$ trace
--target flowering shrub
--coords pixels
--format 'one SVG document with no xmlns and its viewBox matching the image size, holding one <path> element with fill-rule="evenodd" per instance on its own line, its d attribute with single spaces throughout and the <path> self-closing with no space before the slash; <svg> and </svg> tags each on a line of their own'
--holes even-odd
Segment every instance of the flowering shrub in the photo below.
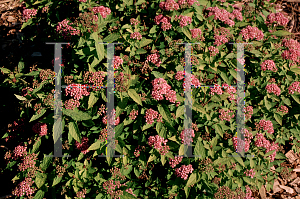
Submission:
<svg viewBox="0 0 300 199">
<path fill-rule="evenodd" d="M 299 43 L 283 28 L 289 20 L 279 13 L 274 13 L 273 0 L 265 1 L 255 9 L 253 3 L 237 6 L 233 0 L 200 0 L 111 1 L 79 0 L 69 6 L 70 1 L 38 1 L 30 0 L 25 2 L 24 18 L 28 20 L 21 26 L 35 34 L 35 25 L 39 23 L 48 24 L 42 41 L 70 43 L 62 46 L 63 60 L 54 57 L 53 63 L 49 60 L 49 67 L 26 69 L 27 63 L 21 61 L 14 72 L 1 67 L 2 74 L 7 76 L 2 84 L 20 89 L 15 95 L 23 109 L 19 116 L 30 126 L 28 134 L 23 132 L 16 122 L 8 128 L 1 142 L 14 144 L 13 151 L 7 151 L 4 158 L 7 164 L 5 170 L 15 170 L 18 174 L 12 179 L 16 188 L 12 193 L 18 197 L 53 198 L 197 198 L 200 192 L 208 198 L 252 198 L 252 189 L 260 189 L 263 184 L 270 191 L 277 175 L 267 171 L 273 166 L 278 167 L 286 159 L 280 149 L 290 137 L 294 137 L 292 149 L 296 151 L 299 147 L 300 133 L 298 124 L 300 97 L 299 62 L 300 58 Z M 113 61 L 114 75 L 114 109 L 112 113 L 107 113 L 107 77 L 108 62 Z M 191 93 L 192 109 L 191 126 L 185 129 L 186 96 L 188 86 L 194 86 Z M 244 99 L 237 95 L 242 88 L 233 87 L 241 81 L 240 75 L 245 72 L 245 106 L 241 115 L 236 106 Z M 54 61 L 59 62 L 63 81 L 59 81 L 54 69 Z M 240 137 L 237 133 L 237 124 L 244 117 L 246 125 Z M 194 157 L 184 157 L 186 144 L 191 146 Z M 191 59 L 192 74 L 186 74 L 186 57 Z M 238 46 L 228 43 L 253 43 L 244 45 L 244 58 Z M 191 43 L 191 55 L 186 55 L 184 43 Z M 114 55 L 107 55 L 110 43 L 119 43 L 114 45 Z M 109 144 L 116 151 L 113 157 L 107 157 Z M 70 10 L 60 13 L 56 10 L 64 5 Z M 59 107 L 62 112 L 61 120 L 54 114 Z M 61 155 L 59 150 L 53 151 L 54 143 L 62 147 Z M 60 93 L 52 88 L 64 84 Z M 244 65 L 244 70 L 236 69 L 237 63 Z M 186 78 L 191 79 L 191 85 L 185 85 Z M 108 127 L 108 123 L 114 126 L 114 131 Z M 73 10 L 80 11 L 74 16 L 67 16 L 77 12 Z M 241 156 L 243 150 L 247 156 Z"/>
</svg>

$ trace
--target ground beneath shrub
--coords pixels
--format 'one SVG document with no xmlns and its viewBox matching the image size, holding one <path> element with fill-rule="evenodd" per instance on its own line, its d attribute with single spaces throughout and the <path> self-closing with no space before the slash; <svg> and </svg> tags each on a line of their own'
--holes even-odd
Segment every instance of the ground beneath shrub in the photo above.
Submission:
<svg viewBox="0 0 300 199">
<path fill-rule="evenodd" d="M 20 58 L 22 48 L 20 47 L 29 45 L 26 44 L 19 39 L 22 34 L 21 27 L 24 22 L 21 11 L 21 3 L 17 0 L 0 0 L 0 59 L 1 67 L 9 68 L 12 71 L 17 65 Z M 253 190 L 253 196 L 257 199 L 286 198 L 293 198 L 300 199 L 300 154 L 294 154 L 289 143 L 281 148 L 282 151 L 288 159 L 280 166 L 285 168 L 284 171 L 279 174 L 279 178 L 275 180 L 273 190 L 267 192 L 264 185 L 260 190 Z M 300 0 L 278 0 L 276 3 L 278 12 L 286 13 L 290 21 L 286 27 L 286 30 L 294 34 L 293 39 L 300 41 L 300 27 L 296 24 L 300 24 Z M 0 166 L 0 173 L 1 185 L 0 199 L 9 198 L 13 198 L 11 192 L 14 187 L 11 180 L 14 176 L 13 172 L 10 174 L 1 172 L 5 168 L 4 160 L 3 158 L 6 151 L 6 146 L 0 146 Z M 16 110 L 7 112 L 3 105 L 6 105 L 11 108 L 11 100 L 5 100 L 1 103 L 0 118 L 0 122 L 1 138 L 9 125 L 18 119 L 18 113 Z M 38 64 L 43 64 L 37 59 L 33 58 L 31 67 L 34 67 Z M 1 88 L 0 92 L 8 95 L 14 94 Z M 0 72 L 0 81 L 3 82 L 4 78 Z M 270 169 L 274 174 L 275 172 L 276 166 Z M 29 52 L 35 52 L 35 49 L 30 49 Z M 243 3 L 251 2 L 248 0 L 244 0 Z M 28 48 L 32 48 L 31 43 Z M 292 170 L 291 172 L 287 171 L 288 169 Z"/>
</svg>

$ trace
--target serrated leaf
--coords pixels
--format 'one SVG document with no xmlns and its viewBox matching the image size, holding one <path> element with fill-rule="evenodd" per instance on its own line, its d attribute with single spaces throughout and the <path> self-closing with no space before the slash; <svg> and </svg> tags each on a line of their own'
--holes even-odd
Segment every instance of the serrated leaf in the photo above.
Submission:
<svg viewBox="0 0 300 199">
<path fill-rule="evenodd" d="M 21 29 L 22 30 L 27 26 L 32 24 L 32 18 L 30 18 L 27 22 L 23 23 Z"/>
<path fill-rule="evenodd" d="M 194 110 L 198 112 L 204 113 L 205 115 L 206 112 L 204 108 L 199 104 L 195 102 L 194 101 L 192 108 Z"/>
<path fill-rule="evenodd" d="M 234 155 L 233 153 L 233 158 L 240 164 L 244 167 L 245 167 L 245 165 L 242 159 L 239 155 L 235 153 Z"/>
<path fill-rule="evenodd" d="M 268 152 L 264 155 L 265 158 L 273 154 L 276 150 L 273 150 Z"/>
<path fill-rule="evenodd" d="M 167 160 L 166 161 L 166 156 L 165 155 L 161 155 L 161 161 L 163 166 L 164 166 Z"/>
<path fill-rule="evenodd" d="M 190 30 L 186 27 L 184 27 L 183 26 L 182 31 L 189 39 L 190 41 L 191 39 L 191 34 Z"/>
<path fill-rule="evenodd" d="M 101 140 L 98 140 L 90 146 L 87 150 L 90 151 L 99 149 L 101 146 Z"/>
<path fill-rule="evenodd" d="M 78 125 L 76 123 L 72 122 L 70 122 L 69 125 L 69 132 L 72 137 L 77 141 L 80 143 L 81 143 L 81 137 L 79 132 Z"/>
<path fill-rule="evenodd" d="M 141 48 L 148 45 L 149 44 L 153 42 L 151 41 L 153 40 L 149 39 L 142 38 L 142 39 L 139 43 L 139 48 Z"/>
<path fill-rule="evenodd" d="M 215 128 L 216 132 L 223 138 L 223 133 L 224 133 L 221 127 L 217 124 L 216 124 L 214 128 Z"/>
<path fill-rule="evenodd" d="M 188 187 L 195 184 L 197 181 L 197 173 L 195 173 L 193 172 L 188 179 L 186 186 Z"/>
<path fill-rule="evenodd" d="M 128 95 L 137 103 L 140 105 L 142 105 L 141 97 L 140 97 L 134 89 L 129 89 L 128 91 Z"/>
<path fill-rule="evenodd" d="M 47 174 L 38 172 L 36 173 L 36 177 L 34 181 L 37 186 L 37 188 L 41 188 L 44 184 L 47 178 Z"/>
<path fill-rule="evenodd" d="M 276 113 L 274 115 L 275 120 L 282 126 L 282 116 Z"/>
<path fill-rule="evenodd" d="M 151 34 L 157 32 L 156 29 L 157 25 L 155 25 L 150 29 L 149 33 Z"/>
<path fill-rule="evenodd" d="M 39 148 L 41 144 L 41 139 L 38 140 L 38 142 L 37 140 L 33 146 L 32 153 L 36 153 Z"/>
<path fill-rule="evenodd" d="M 12 72 L 8 69 L 6 68 L 0 68 L 0 69 L 3 73 L 8 74 Z"/>
<path fill-rule="evenodd" d="M 155 77 L 156 78 L 163 78 L 163 74 L 157 71 L 152 71 L 152 73 Z"/>
<path fill-rule="evenodd" d="M 77 109 L 73 110 L 69 109 L 64 109 L 63 107 L 62 111 L 63 109 L 62 113 L 70 117 L 76 121 L 89 120 L 93 118 L 88 114 L 88 113 L 80 111 Z"/>
<path fill-rule="evenodd" d="M 158 105 L 158 110 L 160 114 L 161 114 L 163 119 L 165 119 L 168 123 L 172 123 L 170 121 L 170 116 L 169 118 L 170 113 L 168 107 L 164 104 L 160 105 Z"/>
<path fill-rule="evenodd" d="M 276 31 L 272 33 L 270 33 L 271 35 L 280 36 L 285 36 L 293 34 L 287 31 L 281 30 L 277 30 L 279 31 Z"/>
<path fill-rule="evenodd" d="M 38 190 L 33 199 L 43 199 L 44 197 L 45 192 L 42 190 Z"/>
<path fill-rule="evenodd" d="M 141 48 L 140 48 L 136 50 L 136 54 L 143 54 L 147 53 L 147 51 Z"/>
<path fill-rule="evenodd" d="M 93 107 L 94 104 L 98 101 L 99 97 L 98 98 L 94 92 L 91 92 L 89 97 L 88 104 L 88 108 L 89 110 L 92 106 Z"/>
<path fill-rule="evenodd" d="M 110 34 L 103 39 L 103 42 L 111 43 L 117 40 L 119 40 L 117 39 L 121 36 L 120 35 L 119 33 L 113 33 L 111 34 Z"/>
<path fill-rule="evenodd" d="M 204 146 L 202 142 L 202 140 L 201 142 L 198 138 L 195 148 L 195 155 L 198 156 L 202 156 L 198 158 L 203 159 L 206 157 L 206 154 Z"/>
<path fill-rule="evenodd" d="M 46 109 L 42 109 L 40 113 L 41 114 L 34 115 L 32 116 L 29 122 L 30 122 L 34 121 L 38 119 L 46 113 Z"/>
<path fill-rule="evenodd" d="M 294 94 L 291 95 L 294 100 L 299 104 L 300 104 L 300 101 L 298 96 Z"/>
<path fill-rule="evenodd" d="M 49 156 L 44 155 L 44 158 L 40 166 L 41 170 L 46 171 L 46 170 L 49 166 L 52 160 L 52 156 L 51 158 L 52 153 L 52 151 L 49 155 Z"/>
<path fill-rule="evenodd" d="M 60 177 L 56 176 L 53 181 L 52 186 L 52 187 L 56 185 L 61 182 L 62 178 L 63 177 Z"/>
</svg>

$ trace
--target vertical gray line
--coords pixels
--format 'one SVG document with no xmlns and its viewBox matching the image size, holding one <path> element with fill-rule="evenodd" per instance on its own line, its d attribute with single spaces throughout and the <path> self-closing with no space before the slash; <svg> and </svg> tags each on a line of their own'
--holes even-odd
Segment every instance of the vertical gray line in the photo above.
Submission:
<svg viewBox="0 0 300 199">
<path fill-rule="evenodd" d="M 55 92 L 54 96 L 55 100 L 54 105 L 54 127 L 53 125 L 54 133 L 53 131 L 54 138 L 57 138 L 57 140 L 54 140 L 54 155 L 49 155 L 52 157 L 69 157 L 72 155 L 67 155 L 63 156 L 62 153 L 62 112 L 61 103 L 62 105 L 61 96 L 61 70 L 62 56 L 61 45 L 64 44 L 69 44 L 67 43 L 56 43 L 50 42 L 45 44 L 55 44 L 54 57 L 54 62 L 55 82 Z M 60 134 L 59 135 L 59 136 L 56 135 Z"/>
</svg>

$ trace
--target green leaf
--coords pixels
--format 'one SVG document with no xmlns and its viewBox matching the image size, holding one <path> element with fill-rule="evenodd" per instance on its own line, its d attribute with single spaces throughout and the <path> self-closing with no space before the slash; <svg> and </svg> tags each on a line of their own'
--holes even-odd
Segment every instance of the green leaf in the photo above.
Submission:
<svg viewBox="0 0 300 199">
<path fill-rule="evenodd" d="M 161 161 L 163 166 L 164 166 L 167 160 L 166 161 L 166 156 L 165 155 L 161 155 Z"/>
<path fill-rule="evenodd" d="M 104 52 L 105 52 L 104 48 L 104 44 L 100 44 L 98 43 L 103 43 L 102 39 L 98 38 L 98 36 L 97 32 L 95 32 L 91 34 L 91 38 L 95 41 L 95 45 L 98 58 L 98 61 L 101 62 L 104 58 Z"/>
<path fill-rule="evenodd" d="M 162 119 L 163 118 L 169 123 L 171 123 L 169 115 L 170 115 L 169 109 L 168 109 L 167 105 L 164 104 L 160 105 L 159 103 L 158 108 L 159 113 L 162 115 Z"/>
<path fill-rule="evenodd" d="M 56 176 L 53 181 L 52 187 L 56 185 L 61 182 L 62 178 L 63 177 L 60 177 Z"/>
<path fill-rule="evenodd" d="M 119 137 L 120 136 L 122 132 L 124 127 L 124 123 L 122 121 L 122 123 L 116 126 L 115 129 L 115 138 Z"/>
<path fill-rule="evenodd" d="M 187 182 L 186 186 L 188 187 L 195 184 L 197 181 L 197 177 L 198 179 L 197 173 L 195 173 L 193 172 L 190 176 Z"/>
<path fill-rule="evenodd" d="M 69 125 L 69 132 L 72 137 L 77 141 L 80 143 L 81 143 L 81 137 L 79 132 L 78 125 L 76 123 L 72 122 L 70 122 Z"/>
<path fill-rule="evenodd" d="M 123 195 L 119 196 L 122 198 L 120 199 L 136 199 L 136 197 L 129 193 L 125 191 L 124 190 Z"/>
<path fill-rule="evenodd" d="M 22 61 L 21 60 L 18 64 L 18 70 L 20 74 L 23 70 L 24 68 L 24 62 Z"/>
<path fill-rule="evenodd" d="M 142 131 L 144 131 L 150 128 L 154 125 L 154 123 L 150 124 L 146 123 L 142 128 Z"/>
<path fill-rule="evenodd" d="M 111 34 L 110 34 L 103 39 L 103 42 L 111 43 L 117 40 L 119 40 L 117 39 L 121 36 L 120 35 L 119 33 L 113 33 Z"/>
<path fill-rule="evenodd" d="M 189 187 L 185 186 L 184 189 L 186 196 L 186 198 L 188 198 L 191 187 Z"/>
<path fill-rule="evenodd" d="M 270 33 L 271 35 L 280 36 L 285 36 L 293 34 L 287 31 L 281 30 L 277 30 L 279 31 L 276 31 L 272 33 Z"/>
<path fill-rule="evenodd" d="M 101 146 L 101 140 L 97 140 L 96 142 L 91 145 L 88 149 L 90 151 L 99 149 Z"/>
<path fill-rule="evenodd" d="M 188 150 L 183 147 L 185 147 L 184 144 L 181 144 L 180 148 L 179 149 L 179 156 L 180 156 L 184 155 L 185 151 L 186 150 Z"/>
<path fill-rule="evenodd" d="M 136 50 L 136 53 L 139 54 L 143 54 L 147 53 L 147 51 L 141 48 L 140 48 Z"/>
<path fill-rule="evenodd" d="M 300 68 L 296 65 L 295 65 L 291 67 L 290 70 L 295 73 L 298 74 L 300 74 Z"/>
<path fill-rule="evenodd" d="M 275 159 L 286 159 L 287 158 L 284 154 L 280 152 L 276 152 Z"/>
<path fill-rule="evenodd" d="M 190 30 L 186 27 L 184 27 L 183 26 L 182 31 L 189 39 L 190 41 L 191 39 L 191 34 Z"/>
<path fill-rule="evenodd" d="M 273 154 L 276 150 L 273 150 L 268 152 L 264 155 L 265 158 Z"/>
<path fill-rule="evenodd" d="M 38 189 L 42 187 L 44 184 L 47 178 L 47 174 L 38 172 L 36 173 L 36 177 L 34 181 L 37 186 Z"/>
<path fill-rule="evenodd" d="M 140 97 L 134 89 L 129 89 L 128 91 L 128 95 L 137 103 L 140 105 L 142 105 L 141 97 Z"/>
<path fill-rule="evenodd" d="M 198 138 L 195 148 L 195 155 L 198 156 L 202 156 L 198 158 L 203 159 L 206 157 L 206 154 L 204 146 L 201 140 Z"/>
<path fill-rule="evenodd" d="M 299 97 L 295 94 L 293 94 L 291 95 L 294 100 L 299 104 L 300 104 L 300 102 Z"/>
<path fill-rule="evenodd" d="M 139 0 L 134 4 L 136 5 L 140 5 L 147 2 L 145 1 L 147 0 Z"/>
<path fill-rule="evenodd" d="M 21 29 L 22 30 L 27 26 L 32 24 L 32 18 L 30 18 L 27 22 L 23 23 Z"/>
<path fill-rule="evenodd" d="M 33 199 L 43 199 L 44 197 L 45 192 L 42 190 L 38 190 L 38 191 L 35 195 Z"/>
<path fill-rule="evenodd" d="M 63 117 L 62 120 L 57 119 L 54 124 L 53 127 L 52 132 L 53 130 L 53 137 L 54 143 L 56 143 L 63 131 L 65 123 Z"/>
<path fill-rule="evenodd" d="M 276 113 L 274 115 L 275 120 L 282 126 L 282 116 Z"/>
<path fill-rule="evenodd" d="M 153 154 L 151 154 L 148 160 L 148 162 L 151 162 L 156 159 L 156 156 Z"/>
<path fill-rule="evenodd" d="M 185 110 L 185 106 L 183 105 L 181 106 L 179 106 L 176 111 L 176 118 L 178 118 L 184 114 Z"/>
<path fill-rule="evenodd" d="M 150 39 L 142 38 L 142 39 L 139 43 L 139 48 L 141 48 L 148 45 L 148 44 L 152 43 L 152 40 Z"/>
<path fill-rule="evenodd" d="M 157 25 L 155 25 L 150 29 L 149 33 L 151 34 L 157 32 L 156 29 Z"/>
<path fill-rule="evenodd" d="M 255 167 L 255 163 L 252 157 L 250 160 L 250 167 L 253 169 Z"/>
<path fill-rule="evenodd" d="M 12 72 L 8 69 L 6 68 L 0 68 L 0 69 L 3 73 L 8 74 Z"/>
<path fill-rule="evenodd" d="M 216 131 L 223 139 L 223 133 L 224 133 L 221 127 L 217 124 L 216 123 L 214 127 Z"/>
<path fill-rule="evenodd" d="M 91 92 L 89 97 L 88 104 L 88 108 L 89 110 L 92 106 L 93 107 L 94 104 L 98 101 L 99 97 L 96 96 L 95 92 Z"/>
<path fill-rule="evenodd" d="M 244 167 L 245 167 L 245 165 L 242 159 L 239 155 L 235 153 L 236 154 L 233 154 L 234 159 L 240 164 Z"/>
<path fill-rule="evenodd" d="M 152 71 L 152 73 L 155 77 L 156 78 L 163 78 L 163 74 L 157 71 Z"/>
<path fill-rule="evenodd" d="M 31 122 L 38 119 L 46 113 L 46 109 L 42 109 L 40 113 L 41 114 L 34 115 L 32 116 L 29 122 Z"/>
<path fill-rule="evenodd" d="M 38 140 L 38 142 L 37 140 L 33 146 L 32 153 L 36 153 L 36 152 L 39 148 L 41 144 L 41 139 Z"/>
<path fill-rule="evenodd" d="M 199 104 L 195 102 L 194 102 L 192 107 L 193 109 L 194 110 L 198 112 L 204 113 L 205 115 L 206 112 L 204 108 Z"/>
<path fill-rule="evenodd" d="M 49 166 L 52 160 L 52 156 L 51 158 L 52 153 L 52 151 L 49 155 L 49 156 L 44 155 L 44 158 L 40 166 L 41 170 L 46 171 L 46 170 Z"/>
<path fill-rule="evenodd" d="M 69 109 L 64 109 L 63 107 L 62 111 L 63 109 L 62 113 L 70 117 L 76 121 L 89 120 L 93 118 L 88 114 L 88 113 L 80 111 L 77 109 L 73 110 Z"/>
<path fill-rule="evenodd" d="M 268 101 L 266 95 L 264 99 L 264 100 L 266 108 L 268 109 L 266 110 L 270 110 L 270 109 L 272 106 L 270 102 Z"/>
<path fill-rule="evenodd" d="M 165 129 L 162 123 L 158 122 L 157 124 L 156 122 L 156 130 L 159 136 L 163 137 L 164 139 L 166 136 L 166 134 Z"/>
<path fill-rule="evenodd" d="M 17 99 L 22 100 L 22 101 L 27 100 L 25 97 L 19 95 L 13 94 L 15 95 Z"/>
</svg>

